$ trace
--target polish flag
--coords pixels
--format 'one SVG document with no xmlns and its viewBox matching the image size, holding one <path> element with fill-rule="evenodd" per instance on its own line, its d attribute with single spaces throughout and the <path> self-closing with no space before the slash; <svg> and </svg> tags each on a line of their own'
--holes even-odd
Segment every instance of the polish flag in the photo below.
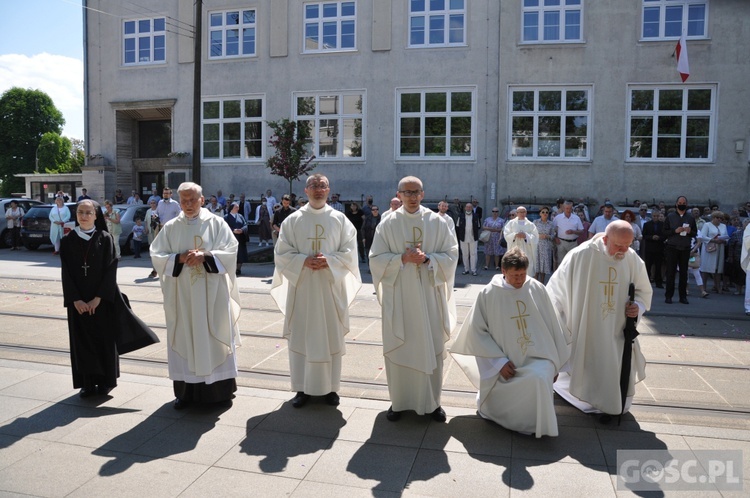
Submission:
<svg viewBox="0 0 750 498">
<path fill-rule="evenodd" d="M 688 79 L 689 75 L 689 66 L 687 48 L 685 35 L 683 34 L 680 38 L 676 46 L 675 52 L 677 59 L 677 70 L 681 76 L 682 82 L 684 82 Z"/>
</svg>

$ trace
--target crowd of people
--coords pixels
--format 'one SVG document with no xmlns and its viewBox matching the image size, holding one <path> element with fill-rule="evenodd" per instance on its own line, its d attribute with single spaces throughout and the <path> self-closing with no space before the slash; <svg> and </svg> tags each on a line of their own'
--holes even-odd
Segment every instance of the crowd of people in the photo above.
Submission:
<svg viewBox="0 0 750 498">
<path fill-rule="evenodd" d="M 270 189 L 255 210 L 255 220 L 268 221 L 269 232 L 261 232 L 260 242 L 274 247 L 274 271 L 271 295 L 284 316 L 283 336 L 287 339 L 293 408 L 303 408 L 314 395 L 336 407 L 349 327 L 349 308 L 361 285 L 360 266 L 367 262 L 382 314 L 382 345 L 390 405 L 385 418 L 396 423 L 409 410 L 442 423 L 447 418 L 441 403 L 444 362 L 449 352 L 477 389 L 477 414 L 513 431 L 538 436 L 558 436 L 553 391 L 582 412 L 597 414 L 603 423 L 628 411 L 638 382 L 645 378 L 645 361 L 637 340 L 636 324 L 651 305 L 654 289 L 665 288 L 665 302 L 671 305 L 675 292 L 680 303 L 688 304 L 687 279 L 692 270 L 704 298 L 709 295 L 703 279 L 711 278 L 714 293 L 743 291 L 750 273 L 750 228 L 740 222 L 740 210 L 727 216 L 716 208 L 706 215 L 680 196 L 668 210 L 640 204 L 620 212 L 608 201 L 591 220 L 586 206 L 562 200 L 553 207 L 542 206 L 533 223 L 525 206 L 515 206 L 504 221 L 497 206 L 485 220 L 478 202 L 440 201 L 436 212 L 422 205 L 426 189 L 419 177 L 402 178 L 387 211 L 381 214 L 371 195 L 362 203 L 342 204 L 324 174 L 313 174 L 307 178 L 304 203 L 284 194 L 278 207 Z M 168 341 L 168 363 L 178 411 L 194 403 L 231 403 L 236 388 L 240 301 L 237 279 L 247 256 L 249 210 L 243 196 L 204 195 L 201 186 L 187 181 L 178 188 L 179 202 L 166 187 L 160 199 L 149 199 L 148 221 L 139 220 L 132 232 L 140 244 L 148 236 L 151 260 L 163 291 Z M 102 210 L 94 200 L 84 199 L 76 207 L 77 228 L 59 241 L 70 336 L 73 379 L 82 397 L 108 394 L 118 383 L 118 355 L 159 341 L 150 329 L 133 314 L 116 284 L 119 217 L 108 200 Z M 485 248 L 484 269 L 500 270 L 481 291 L 457 334 L 454 286 L 458 263 L 462 258 L 464 274 L 478 274 L 477 248 L 481 242 Z M 750 316 L 750 299 L 745 298 L 745 311 Z M 108 330 L 109 323 L 127 324 Z"/>
</svg>

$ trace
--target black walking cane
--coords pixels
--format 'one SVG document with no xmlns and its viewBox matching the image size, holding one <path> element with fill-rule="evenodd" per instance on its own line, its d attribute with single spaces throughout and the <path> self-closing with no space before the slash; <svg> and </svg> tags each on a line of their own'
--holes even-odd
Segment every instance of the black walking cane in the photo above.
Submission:
<svg viewBox="0 0 750 498">
<path fill-rule="evenodd" d="M 622 356 L 622 362 L 620 378 L 621 408 L 621 413 L 618 419 L 618 425 L 620 425 L 622 416 L 625 410 L 625 402 L 627 397 L 630 378 L 633 342 L 639 334 L 636 328 L 636 324 L 637 318 L 627 317 L 624 332 L 625 341 Z M 629 290 L 629 304 L 634 303 L 635 288 L 634 283 L 630 283 Z"/>
</svg>

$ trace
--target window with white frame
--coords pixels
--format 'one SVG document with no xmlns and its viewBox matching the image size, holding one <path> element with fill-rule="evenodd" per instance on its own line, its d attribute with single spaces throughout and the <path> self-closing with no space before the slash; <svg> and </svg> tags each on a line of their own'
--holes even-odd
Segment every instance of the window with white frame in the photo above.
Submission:
<svg viewBox="0 0 750 498">
<path fill-rule="evenodd" d="M 296 121 L 298 138 L 304 138 L 308 158 L 312 155 L 322 159 L 358 159 L 364 157 L 363 134 L 365 99 L 365 90 L 313 93 L 294 93 L 294 120 Z"/>
<path fill-rule="evenodd" d="M 335 51 L 351 51 L 356 50 L 356 3 L 352 1 L 333 1 L 327 2 L 304 3 L 304 43 L 303 52 L 308 53 Z"/>
<path fill-rule="evenodd" d="M 213 59 L 252 56 L 256 56 L 256 10 L 251 8 L 246 10 L 239 10 L 216 12 L 209 12 L 209 58 Z"/>
<path fill-rule="evenodd" d="M 398 109 L 397 122 L 398 150 L 397 159 L 431 159 L 474 160 L 476 129 L 476 87 L 453 87 L 449 88 L 397 89 L 397 105 Z"/>
<path fill-rule="evenodd" d="M 715 101 L 716 87 L 712 85 L 681 86 L 630 86 L 629 91 L 628 136 L 629 140 L 629 161 L 651 161 L 710 162 L 713 155 L 715 136 Z"/>
<path fill-rule="evenodd" d="M 123 21 L 123 64 L 128 65 L 142 65 L 166 62 L 166 25 L 164 17 Z"/>
<path fill-rule="evenodd" d="M 264 133 L 265 112 L 264 97 L 260 96 L 252 96 L 216 99 L 205 99 L 202 104 L 202 157 L 207 160 L 218 159 L 236 160 L 251 159 L 263 159 L 265 138 Z"/>
<path fill-rule="evenodd" d="M 410 0 L 409 9 L 409 47 L 427 47 L 460 46 L 466 45 L 466 29 L 465 25 L 466 15 L 466 0 Z"/>
<path fill-rule="evenodd" d="M 678 39 L 684 32 L 687 38 L 707 38 L 708 0 L 642 0 L 642 38 L 648 40 Z"/>
<path fill-rule="evenodd" d="M 591 133 L 590 129 L 591 109 L 591 87 L 571 86 L 573 87 L 545 87 L 541 88 L 515 87 L 510 89 L 509 101 L 511 105 L 510 120 L 509 155 L 510 159 L 527 160 L 585 160 L 590 158 Z"/>
<path fill-rule="evenodd" d="M 532 43 L 579 42 L 583 40 L 582 23 L 583 0 L 523 0 L 522 16 L 523 32 L 523 42 Z"/>
</svg>

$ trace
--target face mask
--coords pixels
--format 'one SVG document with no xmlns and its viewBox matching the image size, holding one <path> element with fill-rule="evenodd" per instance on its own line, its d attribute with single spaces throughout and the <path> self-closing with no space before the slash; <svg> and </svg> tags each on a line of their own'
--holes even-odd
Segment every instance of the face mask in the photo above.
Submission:
<svg viewBox="0 0 750 498">
<path fill-rule="evenodd" d="M 682 211 L 686 210 L 687 206 L 686 204 L 678 204 L 677 207 L 678 210 Z"/>
</svg>

